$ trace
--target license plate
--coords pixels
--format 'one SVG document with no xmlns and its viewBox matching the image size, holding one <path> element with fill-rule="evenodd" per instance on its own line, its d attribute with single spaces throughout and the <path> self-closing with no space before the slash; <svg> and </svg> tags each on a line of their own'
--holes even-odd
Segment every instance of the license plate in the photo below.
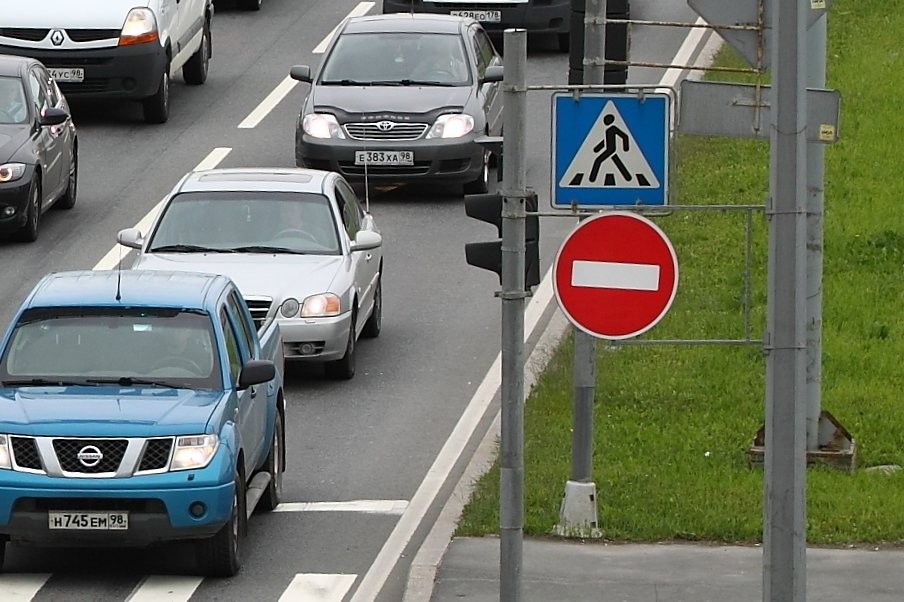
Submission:
<svg viewBox="0 0 904 602">
<path fill-rule="evenodd" d="M 83 512 L 49 511 L 48 516 L 48 525 L 50 530 L 128 530 L 128 512 Z"/>
<path fill-rule="evenodd" d="M 480 22 L 497 23 L 501 22 L 501 11 L 497 10 L 455 10 L 450 13 L 453 16 L 470 17 Z"/>
<path fill-rule="evenodd" d="M 410 166 L 414 164 L 414 156 L 412 151 L 391 150 L 379 151 L 356 151 L 355 156 L 355 165 L 366 165 L 399 166 Z"/>
<path fill-rule="evenodd" d="M 58 82 L 80 82 L 84 81 L 84 68 L 49 68 L 50 75 Z"/>
</svg>

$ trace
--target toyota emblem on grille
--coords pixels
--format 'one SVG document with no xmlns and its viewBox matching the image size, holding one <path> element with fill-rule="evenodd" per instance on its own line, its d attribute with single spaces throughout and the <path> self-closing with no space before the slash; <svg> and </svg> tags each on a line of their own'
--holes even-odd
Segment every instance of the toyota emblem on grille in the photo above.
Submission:
<svg viewBox="0 0 904 602">
<path fill-rule="evenodd" d="M 387 132 L 391 130 L 395 127 L 395 123 L 391 121 L 381 121 L 375 124 L 378 130 L 383 132 Z"/>
<path fill-rule="evenodd" d="M 63 43 L 64 39 L 63 31 L 59 29 L 54 29 L 51 34 L 50 39 L 54 46 L 59 46 Z"/>
<path fill-rule="evenodd" d="M 89 445 L 82 448 L 77 454 L 77 458 L 82 465 L 88 468 L 96 467 L 104 457 L 99 448 L 93 445 Z"/>
</svg>

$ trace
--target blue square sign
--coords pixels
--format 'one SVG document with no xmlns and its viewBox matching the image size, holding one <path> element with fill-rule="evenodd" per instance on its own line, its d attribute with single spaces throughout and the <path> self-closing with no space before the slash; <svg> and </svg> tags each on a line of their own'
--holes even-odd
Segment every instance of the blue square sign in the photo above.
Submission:
<svg viewBox="0 0 904 602">
<path fill-rule="evenodd" d="M 667 205 L 668 189 L 670 95 L 661 93 L 627 94 L 600 94 L 587 92 L 576 96 L 571 93 L 555 93 L 552 98 L 552 152 L 551 201 L 553 208 L 595 208 L 608 206 L 645 205 Z"/>
</svg>

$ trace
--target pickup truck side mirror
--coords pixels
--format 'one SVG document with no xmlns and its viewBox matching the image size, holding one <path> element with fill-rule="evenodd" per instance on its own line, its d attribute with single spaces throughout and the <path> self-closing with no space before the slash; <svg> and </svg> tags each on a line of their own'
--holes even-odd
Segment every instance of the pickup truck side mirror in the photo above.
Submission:
<svg viewBox="0 0 904 602">
<path fill-rule="evenodd" d="M 118 243 L 124 246 L 140 250 L 144 242 L 141 231 L 136 228 L 126 228 L 118 232 L 117 239 Z"/>
<path fill-rule="evenodd" d="M 380 247 L 382 244 L 382 236 L 378 233 L 371 230 L 362 230 L 357 233 L 354 241 L 351 242 L 350 248 L 352 252 L 374 249 Z"/>
<path fill-rule="evenodd" d="M 250 360 L 243 365 L 239 376 L 237 389 L 244 389 L 250 386 L 267 382 L 275 378 L 276 370 L 274 363 L 269 360 Z"/>
<path fill-rule="evenodd" d="M 304 82 L 311 83 L 312 81 L 312 76 L 310 67 L 306 65 L 295 65 L 290 68 L 290 77 L 293 79 Z"/>
</svg>

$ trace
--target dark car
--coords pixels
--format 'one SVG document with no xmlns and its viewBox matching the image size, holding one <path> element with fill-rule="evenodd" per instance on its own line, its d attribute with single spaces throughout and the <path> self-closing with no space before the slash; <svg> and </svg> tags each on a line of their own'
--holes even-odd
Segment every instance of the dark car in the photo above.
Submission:
<svg viewBox="0 0 904 602">
<path fill-rule="evenodd" d="M 0 55 L 0 231 L 27 242 L 36 240 L 42 213 L 52 206 L 70 210 L 75 204 L 77 191 L 77 136 L 67 102 L 47 70 L 38 60 L 23 57 Z"/>
<path fill-rule="evenodd" d="M 466 193 L 486 192 L 491 153 L 475 140 L 480 137 L 502 135 L 502 60 L 486 32 L 476 20 L 446 15 L 395 14 L 349 18 L 338 28 L 315 76 L 307 65 L 292 66 L 291 77 L 312 84 L 297 120 L 295 153 L 297 166 L 340 172 L 349 180 L 389 183 L 440 182 L 462 185 Z"/>
</svg>

